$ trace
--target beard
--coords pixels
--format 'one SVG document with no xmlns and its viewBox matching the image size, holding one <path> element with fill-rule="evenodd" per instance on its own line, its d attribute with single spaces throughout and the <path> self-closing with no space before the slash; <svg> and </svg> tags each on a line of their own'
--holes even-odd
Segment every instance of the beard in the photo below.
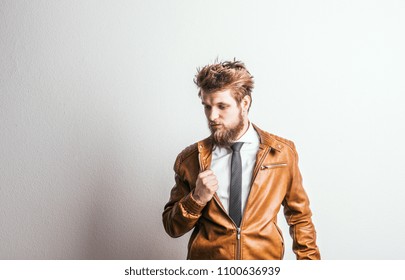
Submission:
<svg viewBox="0 0 405 280">
<path fill-rule="evenodd" d="M 239 115 L 238 123 L 232 126 L 228 127 L 227 127 L 222 124 L 218 127 L 212 126 L 213 123 L 209 123 L 209 127 L 214 144 L 221 147 L 230 146 L 236 139 L 237 141 L 237 137 L 243 129 L 244 127 L 244 120 L 242 114 Z"/>
</svg>

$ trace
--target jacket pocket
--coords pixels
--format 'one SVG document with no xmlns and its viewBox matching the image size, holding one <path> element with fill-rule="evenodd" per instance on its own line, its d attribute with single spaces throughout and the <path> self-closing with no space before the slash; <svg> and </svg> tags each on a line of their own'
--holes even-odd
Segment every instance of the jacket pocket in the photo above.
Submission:
<svg viewBox="0 0 405 280">
<path fill-rule="evenodd" d="M 188 248 L 188 254 L 187 259 L 193 259 L 193 256 L 192 256 L 196 249 L 196 246 L 197 240 L 201 234 L 201 232 L 199 228 L 196 228 L 192 234 L 189 241 Z"/>
<path fill-rule="evenodd" d="M 281 254 L 281 258 L 279 259 L 283 259 L 285 251 L 284 240 L 283 235 L 281 230 L 274 221 L 273 223 L 276 229 L 282 245 Z"/>
<path fill-rule="evenodd" d="M 270 169 L 278 168 L 282 167 L 286 167 L 287 165 L 287 163 L 283 162 L 279 163 L 277 163 L 265 164 L 261 165 L 261 170 Z"/>
</svg>

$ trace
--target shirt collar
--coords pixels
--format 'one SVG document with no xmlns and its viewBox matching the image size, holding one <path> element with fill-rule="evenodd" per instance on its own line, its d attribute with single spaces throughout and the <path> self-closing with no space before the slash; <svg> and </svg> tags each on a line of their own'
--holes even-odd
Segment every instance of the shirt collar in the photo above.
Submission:
<svg viewBox="0 0 405 280">
<path fill-rule="evenodd" d="M 244 135 L 236 141 L 234 142 L 242 142 L 252 144 L 260 143 L 260 140 L 258 134 L 255 130 L 252 124 L 249 121 L 249 126 L 247 130 Z"/>
</svg>

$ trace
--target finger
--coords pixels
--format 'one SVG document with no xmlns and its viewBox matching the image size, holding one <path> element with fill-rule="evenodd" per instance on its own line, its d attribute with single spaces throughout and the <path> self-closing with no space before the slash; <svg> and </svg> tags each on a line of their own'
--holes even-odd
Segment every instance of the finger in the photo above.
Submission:
<svg viewBox="0 0 405 280">
<path fill-rule="evenodd" d="M 214 180 L 217 180 L 216 176 L 213 174 L 211 174 L 206 176 L 202 178 L 201 179 L 201 180 L 204 184 Z"/>
<path fill-rule="evenodd" d="M 199 173 L 198 177 L 202 179 L 209 176 L 213 174 L 213 171 L 211 170 L 208 170 L 204 171 L 200 173 Z"/>
<path fill-rule="evenodd" d="M 218 185 L 218 179 L 217 181 L 216 177 L 213 177 L 209 179 L 204 181 L 203 184 L 207 187 L 212 188 Z"/>
</svg>

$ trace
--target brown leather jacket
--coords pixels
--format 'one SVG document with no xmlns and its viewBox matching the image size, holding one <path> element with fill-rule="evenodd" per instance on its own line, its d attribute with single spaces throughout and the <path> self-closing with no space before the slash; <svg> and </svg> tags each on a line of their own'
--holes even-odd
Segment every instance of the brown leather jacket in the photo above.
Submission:
<svg viewBox="0 0 405 280">
<path fill-rule="evenodd" d="M 308 198 L 303 188 L 301 175 L 298 166 L 298 157 L 293 142 L 281 138 L 263 131 L 254 126 L 260 137 L 260 145 L 253 173 L 251 188 L 239 230 L 222 206 L 217 194 L 204 206 L 199 204 L 193 199 L 192 194 L 199 172 L 210 167 L 212 146 L 211 137 L 190 146 L 184 150 L 178 155 L 174 167 L 176 185 L 172 188 L 169 202 L 165 206 L 163 215 L 163 222 L 166 232 L 172 237 L 179 237 L 194 228 L 188 244 L 188 259 L 282 259 L 284 254 L 284 243 L 282 234 L 277 225 L 277 214 L 281 206 L 284 205 L 284 215 L 290 227 L 290 234 L 293 240 L 293 250 L 296 255 L 297 259 L 320 259 L 320 254 L 316 242 L 316 232 L 311 219 L 311 212 Z"/>
</svg>

